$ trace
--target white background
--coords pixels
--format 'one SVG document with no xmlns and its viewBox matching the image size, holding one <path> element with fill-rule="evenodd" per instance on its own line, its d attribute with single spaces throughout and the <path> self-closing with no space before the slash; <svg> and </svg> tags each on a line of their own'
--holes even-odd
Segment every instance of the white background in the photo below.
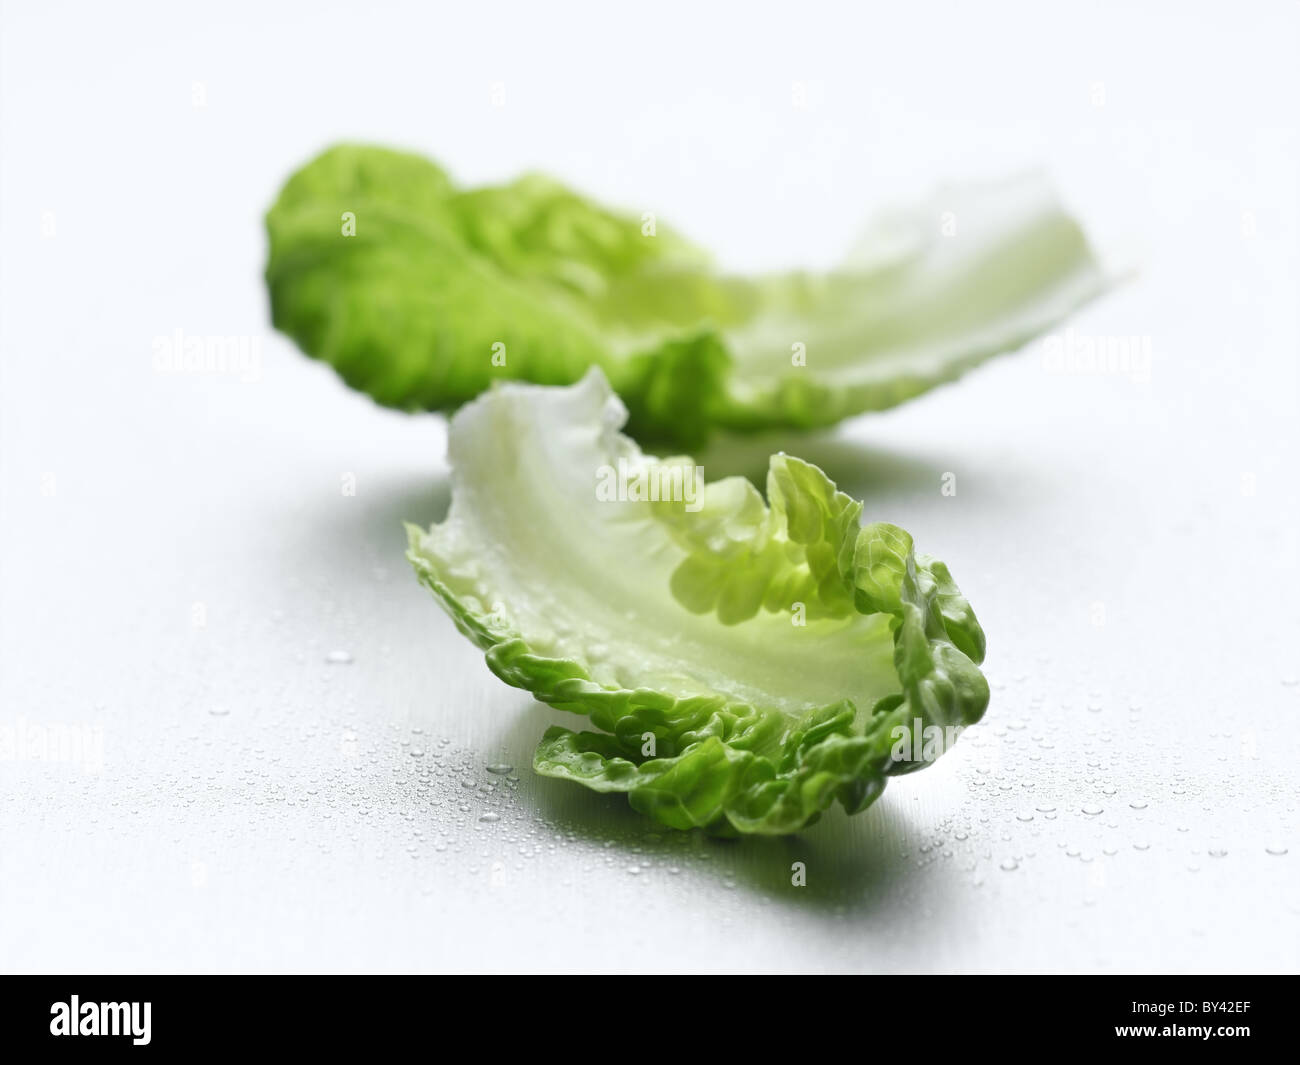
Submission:
<svg viewBox="0 0 1300 1065">
<path fill-rule="evenodd" d="M 1297 536 L 1297 4 L 1151 4 L 603 5 L 3 4 L 0 726 L 21 738 L 75 725 L 102 737 L 102 764 L 38 761 L 24 742 L 0 766 L 0 967 L 7 970 L 1293 970 L 1300 966 Z M 528 752 L 554 713 L 496 681 L 407 570 L 400 521 L 433 521 L 446 505 L 443 420 L 381 411 L 268 329 L 261 216 L 289 171 L 338 138 L 424 150 L 471 184 L 539 167 L 600 198 L 671 221 L 739 270 L 831 264 L 871 209 L 946 180 L 1044 165 L 1101 244 L 1141 264 L 1139 276 L 1073 320 L 1079 333 L 1150 337 L 1151 378 L 1049 374 L 1037 345 L 890 413 L 858 419 L 827 439 L 787 443 L 949 563 L 988 632 L 994 698 L 985 721 L 932 770 L 898 781 L 866 815 L 833 814 L 796 839 L 726 843 L 655 831 L 621 802 L 531 776 Z M 153 338 L 177 330 L 258 338 L 261 379 L 155 374 Z M 518 766 L 517 783 L 484 771 L 494 761 Z M 790 886 L 792 862 L 806 862 L 808 887 Z M 957 496 L 939 494 L 942 473 L 957 474 Z"/>
</svg>

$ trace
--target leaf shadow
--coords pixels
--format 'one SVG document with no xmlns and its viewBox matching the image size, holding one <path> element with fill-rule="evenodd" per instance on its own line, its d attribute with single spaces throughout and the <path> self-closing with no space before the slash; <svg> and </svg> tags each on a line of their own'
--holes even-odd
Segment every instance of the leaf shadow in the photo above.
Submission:
<svg viewBox="0 0 1300 1065">
<path fill-rule="evenodd" d="M 908 454 L 851 438 L 832 430 L 802 434 L 764 433 L 746 436 L 720 435 L 697 458 L 709 480 L 732 475 L 744 476 L 762 489 L 765 483 L 770 456 L 782 451 L 818 466 L 844 491 L 856 497 L 874 497 L 885 494 L 898 498 L 934 494 L 938 488 L 944 466 L 936 459 Z"/>
<path fill-rule="evenodd" d="M 550 723 L 580 730 L 583 720 L 536 702 L 522 703 L 521 711 L 497 739 L 497 752 L 520 769 L 521 793 L 555 833 L 616 855 L 629 869 L 642 866 L 715 881 L 726 887 L 742 887 L 753 895 L 804 911 L 832 916 L 866 916 L 906 891 L 917 867 L 910 854 L 921 832 L 905 816 L 901 803 L 891 799 L 890 790 L 868 810 L 850 818 L 837 806 L 804 831 L 788 837 L 719 838 L 698 830 L 671 830 L 632 809 L 623 794 L 597 794 L 571 782 L 535 775 L 531 770 L 532 749 Z M 796 883 L 802 864 L 803 884 Z"/>
<path fill-rule="evenodd" d="M 336 574 L 359 574 L 358 559 L 366 564 L 392 568 L 403 567 L 406 544 L 404 526 L 406 522 L 425 528 L 445 518 L 450 502 L 450 483 L 445 471 L 424 472 L 417 478 L 394 478 L 377 482 L 372 478 L 367 480 L 363 507 L 339 507 L 333 499 L 320 507 L 321 518 L 313 514 L 294 523 L 293 527 L 305 529 L 311 535 L 314 562 Z M 319 529 L 328 527 L 329 536 L 320 536 Z M 299 551 L 299 543 L 289 545 L 294 552 Z"/>
</svg>

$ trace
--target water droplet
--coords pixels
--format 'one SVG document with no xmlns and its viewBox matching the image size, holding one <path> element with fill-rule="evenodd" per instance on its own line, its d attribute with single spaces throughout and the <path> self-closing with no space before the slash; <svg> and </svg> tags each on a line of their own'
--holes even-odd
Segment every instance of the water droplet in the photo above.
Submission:
<svg viewBox="0 0 1300 1065">
<path fill-rule="evenodd" d="M 1000 864 L 1000 868 L 1004 871 L 1008 872 L 1018 870 L 1019 864 L 1015 859 L 1009 858 L 1004 860 Z"/>
<path fill-rule="evenodd" d="M 492 812 L 488 812 L 483 814 L 479 817 L 479 821 L 483 823 L 494 823 L 500 821 L 500 815 Z"/>
<path fill-rule="evenodd" d="M 209 708 L 209 714 L 212 716 L 221 717 L 228 716 L 230 712 L 229 707 L 223 706 L 214 706 Z"/>
<path fill-rule="evenodd" d="M 1225 857 L 1228 853 L 1226 849 L 1222 848 L 1210 848 L 1207 853 L 1212 857 L 1219 858 Z"/>
<path fill-rule="evenodd" d="M 1097 816 L 1104 812 L 1101 806 L 1094 804 L 1086 804 L 1081 807 L 1081 812 L 1087 816 Z"/>
<path fill-rule="evenodd" d="M 1141 800 L 1135 800 L 1129 803 L 1130 808 L 1137 810 L 1145 810 L 1148 806 L 1148 802 Z"/>
<path fill-rule="evenodd" d="M 509 775 L 513 770 L 513 766 L 505 763 L 494 763 L 486 766 L 487 772 L 498 775 Z"/>
<path fill-rule="evenodd" d="M 1276 845 L 1270 845 L 1265 847 L 1265 852 L 1270 855 L 1275 856 L 1283 856 L 1289 853 L 1287 847 Z"/>
<path fill-rule="evenodd" d="M 1034 820 L 1034 814 L 1029 812 L 1025 811 L 1016 815 L 1016 819 L 1021 822 L 1030 822 Z"/>
<path fill-rule="evenodd" d="M 1133 846 L 1135 850 L 1142 851 L 1150 850 L 1150 843 L 1145 841 L 1141 841 L 1139 842 L 1134 842 Z"/>
<path fill-rule="evenodd" d="M 425 755 L 424 748 L 412 747 L 408 753 L 412 758 L 423 758 Z"/>
<path fill-rule="evenodd" d="M 354 660 L 352 654 L 344 650 L 335 650 L 328 653 L 325 658 L 326 664 L 337 665 L 345 665 L 353 663 Z"/>
</svg>

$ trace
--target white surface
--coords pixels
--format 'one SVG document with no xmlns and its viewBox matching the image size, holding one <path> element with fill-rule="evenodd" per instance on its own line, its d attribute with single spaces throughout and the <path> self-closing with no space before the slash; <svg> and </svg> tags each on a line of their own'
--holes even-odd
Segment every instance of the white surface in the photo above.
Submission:
<svg viewBox="0 0 1300 1065">
<path fill-rule="evenodd" d="M 713 14 L 704 5 L 557 16 L 551 8 L 297 5 L 3 5 L 0 726 L 49 738 L 60 724 L 102 730 L 102 766 L 20 759 L 0 762 L 0 967 L 9 970 L 741 969 L 812 970 L 1293 970 L 1300 966 L 1297 543 L 1297 78 L 1294 51 L 1300 8 L 1284 3 L 1158 6 L 903 5 Z M 592 193 L 669 219 L 742 268 L 830 262 L 872 206 L 944 179 L 1044 163 L 1097 231 L 1143 250 L 1143 276 L 1074 320 L 1078 334 L 1150 337 L 1151 379 L 1050 374 L 1035 347 L 887 415 L 856 420 L 832 440 L 794 445 L 949 563 L 988 631 L 994 698 L 985 722 L 933 769 L 897 782 L 865 816 L 833 815 L 798 839 L 723 843 L 654 832 L 622 803 L 531 776 L 528 752 L 553 713 L 497 682 L 407 571 L 400 520 L 431 521 L 445 504 L 442 421 L 379 411 L 266 327 L 260 215 L 289 170 L 339 136 L 412 145 L 476 182 L 540 166 Z M 258 338 L 261 379 L 155 374 L 153 338 L 176 330 Z M 521 767 L 517 788 L 484 771 L 496 760 Z M 790 887 L 791 862 L 807 862 L 808 887 Z M 939 494 L 943 472 L 957 473 L 958 495 Z M 808 108 L 794 109 L 792 81 L 806 84 Z"/>
</svg>

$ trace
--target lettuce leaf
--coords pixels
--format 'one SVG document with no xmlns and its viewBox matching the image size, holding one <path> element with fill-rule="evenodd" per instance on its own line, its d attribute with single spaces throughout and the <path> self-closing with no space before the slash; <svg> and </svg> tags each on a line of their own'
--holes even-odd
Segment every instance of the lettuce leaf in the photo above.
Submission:
<svg viewBox="0 0 1300 1065">
<path fill-rule="evenodd" d="M 816 467 L 782 453 L 771 457 L 766 502 L 750 481 L 736 476 L 705 484 L 688 458 L 654 459 L 619 431 L 628 414 L 601 370 L 593 369 L 572 387 L 503 384 L 461 409 L 451 421 L 452 500 L 447 519 L 426 531 L 409 526 L 409 561 L 462 633 L 483 649 L 491 672 L 550 706 L 586 716 L 598 732 L 548 728 L 535 753 L 534 769 L 603 792 L 625 792 L 632 807 L 673 828 L 778 835 L 799 830 L 837 801 L 852 814 L 879 797 L 888 777 L 921 768 L 984 712 L 990 692 L 981 671 L 985 635 L 943 563 L 915 551 L 909 534 L 890 523 L 860 524 L 862 504 L 844 494 Z"/>
<path fill-rule="evenodd" d="M 387 406 L 452 411 L 502 379 L 566 385 L 599 366 L 630 409 L 630 431 L 641 441 L 697 449 L 714 430 L 817 429 L 865 411 L 885 409 L 947 381 L 995 354 L 1017 348 L 1101 292 L 1107 284 L 1079 227 L 1062 210 L 1040 175 L 939 190 L 926 205 L 879 216 L 837 271 L 750 278 L 725 276 L 710 268 L 707 255 L 664 225 L 604 209 L 547 178 L 532 174 L 500 187 L 460 190 L 438 166 L 418 156 L 374 147 L 344 145 L 330 149 L 291 176 L 266 218 L 270 247 L 266 272 L 273 322 L 307 353 L 332 365 L 347 383 Z"/>
</svg>

